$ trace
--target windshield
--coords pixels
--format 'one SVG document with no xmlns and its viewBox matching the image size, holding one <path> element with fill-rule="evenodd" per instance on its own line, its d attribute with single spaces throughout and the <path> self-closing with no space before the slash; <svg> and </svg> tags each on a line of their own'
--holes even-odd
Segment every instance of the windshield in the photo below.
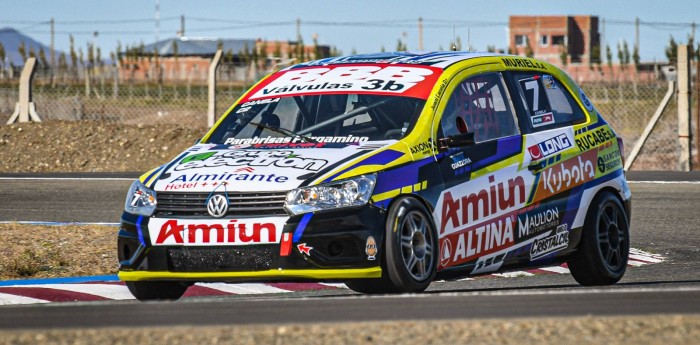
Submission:
<svg viewBox="0 0 700 345">
<path fill-rule="evenodd" d="M 321 94 L 319 95 L 299 95 L 250 101 L 237 105 L 216 128 L 207 142 L 227 145 L 269 143 L 347 143 L 382 140 L 399 139 L 406 135 L 419 115 L 425 103 L 424 99 L 391 95 L 357 94 Z"/>
</svg>

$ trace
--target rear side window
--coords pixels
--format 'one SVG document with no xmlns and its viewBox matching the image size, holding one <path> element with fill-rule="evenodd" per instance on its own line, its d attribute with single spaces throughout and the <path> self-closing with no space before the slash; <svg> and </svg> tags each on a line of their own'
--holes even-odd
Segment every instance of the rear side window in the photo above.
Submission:
<svg viewBox="0 0 700 345">
<path fill-rule="evenodd" d="M 450 97 L 441 121 L 441 128 L 443 135 L 447 136 L 468 132 L 474 133 L 476 142 L 481 142 L 518 134 L 518 130 L 511 104 L 505 85 L 499 73 L 487 73 L 471 77 L 459 83 Z"/>
<path fill-rule="evenodd" d="M 522 117 L 521 123 L 527 132 L 534 132 L 573 125 L 573 124 L 585 122 L 586 118 L 584 113 L 578 104 L 561 82 L 551 75 L 545 74 L 519 73 L 513 75 L 513 80 L 518 90 L 521 102 L 525 111 Z"/>
</svg>

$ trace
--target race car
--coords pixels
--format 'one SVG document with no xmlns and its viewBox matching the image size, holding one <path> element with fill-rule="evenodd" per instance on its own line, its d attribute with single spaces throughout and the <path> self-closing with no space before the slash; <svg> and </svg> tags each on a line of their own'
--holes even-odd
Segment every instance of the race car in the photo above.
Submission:
<svg viewBox="0 0 700 345">
<path fill-rule="evenodd" d="M 119 277 L 138 300 L 179 299 L 194 282 L 340 281 L 360 293 L 422 292 L 436 279 L 451 279 L 566 262 L 574 278 L 582 285 L 611 285 L 622 279 L 628 259 L 631 194 L 623 170 L 623 143 L 572 78 L 550 63 L 520 56 L 467 52 L 395 52 L 328 58 L 294 65 L 266 76 L 237 100 L 199 142 L 169 162 L 141 176 L 128 190 L 118 236 Z"/>
</svg>

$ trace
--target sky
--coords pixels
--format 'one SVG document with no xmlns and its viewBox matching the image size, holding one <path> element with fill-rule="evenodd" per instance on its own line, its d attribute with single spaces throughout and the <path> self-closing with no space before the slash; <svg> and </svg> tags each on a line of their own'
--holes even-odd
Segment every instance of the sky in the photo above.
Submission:
<svg viewBox="0 0 700 345">
<path fill-rule="evenodd" d="M 640 19 L 640 55 L 642 61 L 666 61 L 664 50 L 672 35 L 677 42 L 685 43 L 692 30 L 691 23 L 700 21 L 700 0 L 690 0 L 446 0 L 442 1 L 394 0 L 268 0 L 264 1 L 212 0 L 187 1 L 163 0 L 64 0 L 60 1 L 14 0 L 0 0 L 0 28 L 12 27 L 49 46 L 50 41 L 50 20 L 54 17 L 56 50 L 69 51 L 69 34 L 74 34 L 76 47 L 86 49 L 88 42 L 96 42 L 106 57 L 116 49 L 118 40 L 123 46 L 136 45 L 174 37 L 180 28 L 180 16 L 185 15 L 185 36 L 192 37 L 285 40 L 296 40 L 298 19 L 302 39 L 309 45 L 316 36 L 319 43 L 334 46 L 344 54 L 376 52 L 382 50 L 394 51 L 399 39 L 411 50 L 417 49 L 419 40 L 418 17 L 424 20 L 424 50 L 448 49 L 455 36 L 460 38 L 464 50 L 470 45 L 472 50 L 483 51 L 489 46 L 507 49 L 507 23 L 510 15 L 594 15 L 605 21 L 605 28 L 600 27 L 602 41 L 610 46 L 615 57 L 618 43 L 625 40 L 631 48 L 635 38 L 634 19 Z M 159 30 L 156 24 L 156 4 L 159 8 Z"/>
</svg>

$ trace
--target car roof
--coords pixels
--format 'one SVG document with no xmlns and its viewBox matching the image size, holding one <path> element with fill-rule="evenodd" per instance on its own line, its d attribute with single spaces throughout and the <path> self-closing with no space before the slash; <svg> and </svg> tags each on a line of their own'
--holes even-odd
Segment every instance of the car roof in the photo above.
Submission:
<svg viewBox="0 0 700 345">
<path fill-rule="evenodd" d="M 286 70 L 315 66 L 342 65 L 343 64 L 400 64 L 423 65 L 445 69 L 458 62 L 483 57 L 517 57 L 517 56 L 487 52 L 446 51 L 410 51 L 406 52 L 385 52 L 369 54 L 363 54 L 326 58 L 302 63 L 291 66 L 285 69 Z"/>
</svg>

